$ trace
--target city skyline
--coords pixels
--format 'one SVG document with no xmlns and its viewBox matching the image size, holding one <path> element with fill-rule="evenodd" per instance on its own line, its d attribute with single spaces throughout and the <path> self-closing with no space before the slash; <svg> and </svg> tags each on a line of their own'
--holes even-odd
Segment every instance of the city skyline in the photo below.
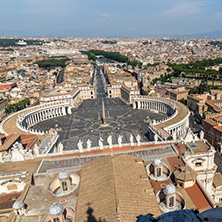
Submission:
<svg viewBox="0 0 222 222">
<path fill-rule="evenodd" d="M 13 0 L 9 3 L 4 0 L 0 12 L 0 17 L 3 22 L 0 26 L 0 36 L 57 36 L 66 37 L 70 36 L 87 37 L 151 37 L 164 36 L 187 35 L 217 31 L 221 31 L 220 26 L 222 4 L 219 0 L 210 1 L 202 0 L 178 0 L 149 0 L 129 1 L 123 0 L 119 1 L 115 0 L 106 0 L 108 1 L 94 0 L 76 1 L 66 0 L 62 2 L 57 0 L 38 1 L 28 0 L 17 1 Z"/>
</svg>

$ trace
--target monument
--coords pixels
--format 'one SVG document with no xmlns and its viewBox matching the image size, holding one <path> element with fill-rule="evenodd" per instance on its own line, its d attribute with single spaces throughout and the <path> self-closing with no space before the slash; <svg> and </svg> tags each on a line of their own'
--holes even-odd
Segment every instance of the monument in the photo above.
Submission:
<svg viewBox="0 0 222 222">
<path fill-rule="evenodd" d="M 122 147 L 122 135 L 119 135 L 118 138 L 118 143 L 119 147 Z"/>
<path fill-rule="evenodd" d="M 110 135 L 107 139 L 107 141 L 111 149 L 113 147 L 112 144 L 113 146 L 112 141 L 112 136 Z"/>
<path fill-rule="evenodd" d="M 88 139 L 86 143 L 87 143 L 87 151 L 90 151 L 91 149 L 91 145 L 92 143 L 90 139 Z"/>
<path fill-rule="evenodd" d="M 83 145 L 81 144 L 83 144 L 82 140 L 79 140 L 77 145 L 80 152 L 83 152 Z"/>
<path fill-rule="evenodd" d="M 104 138 L 100 137 L 99 142 L 98 141 L 100 149 L 103 149 L 103 139 Z"/>
<path fill-rule="evenodd" d="M 105 127 L 106 124 L 105 111 L 104 99 L 103 101 L 102 99 L 102 123 Z"/>
<path fill-rule="evenodd" d="M 130 143 L 132 147 L 134 144 L 134 139 L 132 134 L 130 134 Z"/>
</svg>

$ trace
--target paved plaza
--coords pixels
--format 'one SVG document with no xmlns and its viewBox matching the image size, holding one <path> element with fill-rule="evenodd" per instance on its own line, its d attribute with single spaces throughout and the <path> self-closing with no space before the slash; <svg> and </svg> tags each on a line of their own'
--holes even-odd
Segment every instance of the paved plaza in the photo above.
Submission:
<svg viewBox="0 0 222 222">
<path fill-rule="evenodd" d="M 129 139 L 130 134 L 141 134 L 141 141 L 149 141 L 145 135 L 147 131 L 148 125 L 144 121 L 148 115 L 152 119 L 160 120 L 161 119 L 166 118 L 166 115 L 161 113 L 153 113 L 147 110 L 135 110 L 130 106 L 126 104 L 118 98 L 108 98 L 104 99 L 106 120 L 106 126 L 103 125 L 101 120 L 102 114 L 102 107 L 99 100 L 95 99 L 89 100 L 85 100 L 78 108 L 72 109 L 72 113 L 73 114 L 55 118 L 41 122 L 33 127 L 33 129 L 42 130 L 47 130 L 47 131 L 51 128 L 58 130 L 60 136 L 59 141 L 61 141 L 65 147 L 65 149 L 74 149 L 78 147 L 72 145 L 77 143 L 79 139 L 83 139 L 83 146 L 86 147 L 85 143 L 88 138 L 90 138 L 92 142 L 92 146 L 98 146 L 97 141 L 99 137 L 107 138 L 109 135 L 113 135 L 113 144 L 117 139 L 117 135 L 123 135 L 123 143 L 130 142 Z M 106 139 L 104 139 L 104 145 L 108 145 Z"/>
</svg>

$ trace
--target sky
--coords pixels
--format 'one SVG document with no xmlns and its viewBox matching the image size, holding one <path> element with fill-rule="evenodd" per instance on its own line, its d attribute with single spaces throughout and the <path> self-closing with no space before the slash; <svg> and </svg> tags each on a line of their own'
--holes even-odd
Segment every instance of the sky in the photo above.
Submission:
<svg viewBox="0 0 222 222">
<path fill-rule="evenodd" d="M 13 36 L 56 36 L 60 37 L 64 36 L 89 37 L 145 37 L 166 36 L 202 33 L 214 31 L 222 31 L 222 0 L 1 0 L 0 15 L 0 35 Z"/>
</svg>

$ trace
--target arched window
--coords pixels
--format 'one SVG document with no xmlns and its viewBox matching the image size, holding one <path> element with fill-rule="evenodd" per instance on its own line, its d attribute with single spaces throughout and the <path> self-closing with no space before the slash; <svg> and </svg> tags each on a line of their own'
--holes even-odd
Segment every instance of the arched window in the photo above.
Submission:
<svg viewBox="0 0 222 222">
<path fill-rule="evenodd" d="M 169 207 L 174 207 L 174 197 L 170 197 L 169 200 Z"/>
<path fill-rule="evenodd" d="M 161 177 L 161 168 L 157 168 L 157 174 L 156 175 L 157 177 Z"/>
<path fill-rule="evenodd" d="M 53 222 L 60 222 L 60 219 L 58 218 L 53 218 Z"/>
<path fill-rule="evenodd" d="M 62 184 L 62 189 L 63 191 L 67 191 L 68 189 L 67 182 L 63 181 Z"/>
</svg>

